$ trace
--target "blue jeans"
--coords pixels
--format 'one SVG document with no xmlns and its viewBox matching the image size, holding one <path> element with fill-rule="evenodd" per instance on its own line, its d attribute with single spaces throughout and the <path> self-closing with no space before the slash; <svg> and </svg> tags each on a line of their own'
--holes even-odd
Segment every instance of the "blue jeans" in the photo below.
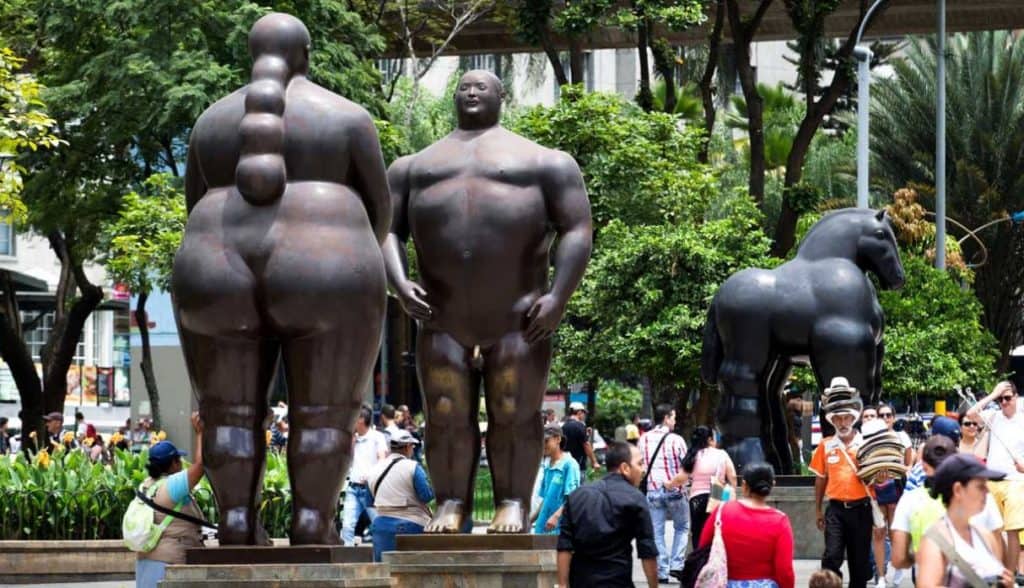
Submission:
<svg viewBox="0 0 1024 588">
<path fill-rule="evenodd" d="M 372 505 L 372 496 L 367 486 L 350 484 L 346 490 L 343 507 L 342 530 L 341 536 L 345 546 L 355 546 L 355 528 L 362 513 L 366 512 L 372 522 L 376 517 L 376 512 Z"/>
<path fill-rule="evenodd" d="M 135 567 L 136 588 L 157 588 L 158 584 L 165 578 L 165 569 L 168 564 L 162 561 L 143 559 L 137 559 Z"/>
<path fill-rule="evenodd" d="M 380 562 L 382 558 L 382 553 L 386 551 L 394 551 L 396 547 L 396 536 L 419 534 L 423 532 L 424 526 L 407 520 L 389 516 L 379 516 L 374 519 L 371 529 L 373 538 L 374 562 Z"/>
<path fill-rule="evenodd" d="M 668 578 L 670 571 L 682 570 L 684 562 L 684 554 L 689 537 L 690 515 L 688 501 L 684 495 L 659 489 L 648 493 L 647 495 L 658 553 L 658 578 Z M 667 549 L 665 539 L 666 520 L 671 520 L 673 524 L 673 538 L 671 552 Z"/>
</svg>

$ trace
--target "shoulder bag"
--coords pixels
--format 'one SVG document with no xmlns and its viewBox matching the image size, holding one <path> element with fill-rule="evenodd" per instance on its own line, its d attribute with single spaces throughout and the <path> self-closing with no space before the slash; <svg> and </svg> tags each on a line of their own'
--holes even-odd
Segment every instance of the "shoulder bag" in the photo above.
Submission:
<svg viewBox="0 0 1024 588">
<path fill-rule="evenodd" d="M 714 536 L 709 552 L 706 564 L 701 568 L 694 584 L 695 588 L 726 588 L 728 581 L 728 575 L 727 554 L 722 535 L 722 513 L 726 505 L 723 503 L 716 513 Z"/>
</svg>

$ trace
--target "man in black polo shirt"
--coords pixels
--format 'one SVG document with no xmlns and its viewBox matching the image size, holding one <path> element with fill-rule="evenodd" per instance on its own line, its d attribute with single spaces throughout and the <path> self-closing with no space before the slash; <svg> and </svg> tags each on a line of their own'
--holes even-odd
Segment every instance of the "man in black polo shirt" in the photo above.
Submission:
<svg viewBox="0 0 1024 588">
<path fill-rule="evenodd" d="M 583 404 L 579 402 L 572 402 L 569 408 L 569 414 L 563 425 L 563 435 L 565 442 L 565 448 L 579 464 L 582 475 L 586 473 L 588 460 L 593 468 L 597 469 L 598 465 L 590 439 L 590 433 L 585 424 L 585 420 L 587 412 Z"/>
<path fill-rule="evenodd" d="M 636 540 L 638 556 L 642 561 L 643 570 L 649 586 L 657 586 L 657 551 L 647 499 L 637 488 L 644 474 L 641 454 L 634 445 L 615 441 L 609 447 L 606 457 L 606 464 L 609 474 L 601 480 L 581 487 L 568 496 L 564 508 L 558 544 L 558 575 L 560 588 L 585 588 L 593 586 L 613 588 L 632 587 L 632 540 Z"/>
</svg>

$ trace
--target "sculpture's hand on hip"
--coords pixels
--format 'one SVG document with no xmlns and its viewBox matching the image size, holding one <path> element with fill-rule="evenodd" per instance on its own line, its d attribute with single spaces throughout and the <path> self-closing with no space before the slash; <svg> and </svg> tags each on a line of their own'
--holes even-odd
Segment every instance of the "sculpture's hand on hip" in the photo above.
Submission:
<svg viewBox="0 0 1024 588">
<path fill-rule="evenodd" d="M 396 294 L 398 294 L 400 303 L 407 314 L 416 320 L 425 321 L 430 321 L 433 317 L 433 310 L 426 300 L 427 294 L 425 290 L 418 284 L 408 279 Z"/>
<path fill-rule="evenodd" d="M 525 340 L 531 344 L 551 336 L 561 320 L 565 309 L 564 305 L 551 294 L 546 294 L 536 300 L 526 314 L 526 327 L 524 335 Z"/>
</svg>

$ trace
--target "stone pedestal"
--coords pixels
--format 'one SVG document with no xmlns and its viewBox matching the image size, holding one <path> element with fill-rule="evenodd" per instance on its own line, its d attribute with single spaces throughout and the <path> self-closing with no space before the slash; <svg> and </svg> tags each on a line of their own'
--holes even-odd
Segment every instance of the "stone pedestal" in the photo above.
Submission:
<svg viewBox="0 0 1024 588">
<path fill-rule="evenodd" d="M 237 565 L 260 564 L 329 564 L 352 563 L 373 563 L 373 550 L 370 546 L 349 547 L 324 545 L 302 546 L 277 545 L 271 546 L 237 546 L 235 545 L 186 549 L 186 563 L 190 565 Z"/>
<path fill-rule="evenodd" d="M 518 535 L 412 535 L 397 537 L 397 551 L 383 553 L 383 559 L 390 567 L 397 588 L 552 588 L 557 582 L 556 536 Z"/>
<path fill-rule="evenodd" d="M 158 585 L 162 588 L 195 588 L 207 586 L 218 588 L 371 588 L 395 586 L 388 565 L 371 563 L 327 564 L 258 564 L 236 565 L 190 565 L 168 566 L 164 580 Z"/>
</svg>

